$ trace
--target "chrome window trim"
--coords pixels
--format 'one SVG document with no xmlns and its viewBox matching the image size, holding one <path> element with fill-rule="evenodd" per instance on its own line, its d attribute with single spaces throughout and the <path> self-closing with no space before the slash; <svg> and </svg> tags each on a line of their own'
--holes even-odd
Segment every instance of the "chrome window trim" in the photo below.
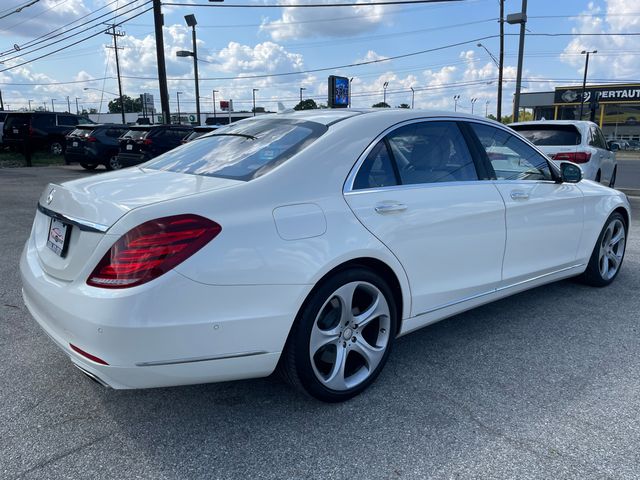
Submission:
<svg viewBox="0 0 640 480">
<path fill-rule="evenodd" d="M 57 219 L 69 224 L 76 226 L 83 231 L 105 233 L 109 228 L 109 226 L 84 220 L 79 218 L 59 213 L 49 209 L 38 203 L 37 210 L 49 217 Z"/>
<path fill-rule="evenodd" d="M 475 123 L 486 125 L 502 130 L 506 133 L 516 136 L 518 139 L 523 141 L 546 160 L 551 170 L 558 169 L 553 162 L 533 144 L 509 127 L 490 120 L 485 120 L 481 118 L 470 118 L 452 115 L 453 116 L 446 116 L 421 117 L 403 121 L 392 125 L 388 127 L 375 137 L 360 155 L 353 166 L 348 175 L 343 186 L 343 194 L 348 194 L 370 192 L 391 189 L 424 187 L 428 185 L 433 185 L 468 184 L 476 182 L 487 182 L 487 180 L 445 182 L 403 185 L 396 185 L 385 187 L 376 187 L 365 189 L 354 189 L 353 185 L 358 172 L 368 155 L 378 142 L 388 134 L 397 129 L 410 124 L 427 122 L 444 121 Z M 549 180 L 551 183 L 555 180 Z"/>
</svg>

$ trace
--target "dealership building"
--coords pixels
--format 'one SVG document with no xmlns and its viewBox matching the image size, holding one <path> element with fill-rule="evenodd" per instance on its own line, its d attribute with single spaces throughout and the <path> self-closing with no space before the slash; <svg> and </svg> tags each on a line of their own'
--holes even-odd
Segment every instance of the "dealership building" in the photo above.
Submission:
<svg viewBox="0 0 640 480">
<path fill-rule="evenodd" d="M 599 124 L 608 140 L 616 139 L 633 140 L 640 140 L 640 84 L 630 84 L 628 85 L 590 85 L 585 88 L 582 120 L 591 120 Z M 537 120 L 576 120 L 580 118 L 580 99 L 582 91 L 582 86 L 569 86 L 567 87 L 557 87 L 555 91 L 522 93 L 520 100 L 520 105 L 523 110 L 533 114 L 533 118 Z"/>
</svg>

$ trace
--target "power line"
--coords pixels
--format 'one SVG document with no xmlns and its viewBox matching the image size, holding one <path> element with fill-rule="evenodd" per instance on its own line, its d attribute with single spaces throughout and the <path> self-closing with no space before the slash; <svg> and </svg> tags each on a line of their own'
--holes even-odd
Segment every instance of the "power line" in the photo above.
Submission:
<svg viewBox="0 0 640 480">
<path fill-rule="evenodd" d="M 14 14 L 19 13 L 24 9 L 29 7 L 39 2 L 41 0 L 31 0 L 31 1 L 24 4 L 16 8 L 12 11 L 4 15 L 0 16 L 0 19 L 3 19 L 9 16 Z"/>
<path fill-rule="evenodd" d="M 5 62 L 18 58 L 21 58 L 23 55 L 33 53 L 44 49 L 84 33 L 99 26 L 101 22 L 97 23 L 77 32 L 63 37 L 57 40 L 50 42 L 45 45 L 35 48 L 31 48 L 36 45 L 45 42 L 94 22 L 106 16 L 111 15 L 117 11 L 131 5 L 126 5 L 117 8 L 113 11 L 95 18 L 73 28 L 37 42 L 26 48 L 31 50 L 25 51 L 19 49 L 17 54 L 3 60 Z M 117 19 L 150 3 L 149 0 L 145 2 L 133 7 L 128 10 L 118 13 L 105 22 L 118 24 Z M 76 45 L 74 44 L 68 46 Z"/>
<path fill-rule="evenodd" d="M 92 34 L 88 36 L 82 38 L 70 44 L 61 47 L 55 50 L 32 59 L 11 66 L 0 70 L 0 73 L 9 70 L 16 68 L 23 65 L 28 64 L 35 61 L 49 56 L 73 46 L 104 33 L 107 29 L 103 29 L 98 32 Z M 153 9 L 150 7 L 118 23 L 119 24 L 126 22 L 126 21 L 137 17 Z"/>
<path fill-rule="evenodd" d="M 416 4 L 445 3 L 459 2 L 464 0 L 391 0 L 389 1 L 376 1 L 365 3 L 355 3 L 351 2 L 339 3 L 305 4 L 229 4 L 225 3 L 205 4 L 200 4 L 169 2 L 163 2 L 162 5 L 173 6 L 203 7 L 226 8 L 314 8 L 337 7 L 345 7 L 354 6 L 359 7 L 393 5 Z"/>
</svg>

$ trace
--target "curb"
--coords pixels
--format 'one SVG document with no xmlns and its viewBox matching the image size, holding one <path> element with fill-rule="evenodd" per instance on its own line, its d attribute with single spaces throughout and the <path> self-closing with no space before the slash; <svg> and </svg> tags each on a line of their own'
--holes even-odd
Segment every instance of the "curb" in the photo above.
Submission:
<svg viewBox="0 0 640 480">
<path fill-rule="evenodd" d="M 622 192 L 626 195 L 630 197 L 640 197 L 640 189 L 622 188 L 620 188 L 616 189 Z"/>
</svg>

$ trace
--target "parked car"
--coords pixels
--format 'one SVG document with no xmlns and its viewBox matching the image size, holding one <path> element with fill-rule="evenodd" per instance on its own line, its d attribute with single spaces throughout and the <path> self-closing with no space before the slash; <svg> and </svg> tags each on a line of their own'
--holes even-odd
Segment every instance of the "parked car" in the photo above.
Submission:
<svg viewBox="0 0 640 480">
<path fill-rule="evenodd" d="M 638 140 L 630 140 L 626 143 L 628 143 L 629 147 L 630 150 L 634 150 L 635 151 L 640 150 L 640 141 Z"/>
<path fill-rule="evenodd" d="M 80 125 L 66 136 L 65 163 L 78 162 L 84 169 L 92 170 L 103 164 L 107 170 L 112 170 L 117 161 L 117 156 L 119 148 L 119 137 L 127 132 L 130 127 L 122 124 L 99 124 L 94 125 Z"/>
<path fill-rule="evenodd" d="M 242 120 L 149 161 L 141 169 L 129 169 L 47 186 L 40 198 L 33 228 L 20 261 L 24 301 L 34 318 L 77 367 L 98 382 L 116 388 L 147 388 L 267 376 L 277 369 L 292 384 L 320 400 L 334 402 L 352 398 L 372 383 L 383 367 L 397 337 L 479 305 L 567 277 L 579 276 L 587 284 L 604 287 L 616 279 L 623 261 L 630 216 L 629 204 L 625 194 L 582 178 L 581 168 L 570 162 L 553 162 L 519 134 L 501 124 L 475 116 L 404 109 L 343 110 L 293 111 Z M 553 307 L 540 295 L 540 306 L 552 315 Z"/>
<path fill-rule="evenodd" d="M 617 171 L 617 164 L 615 154 L 609 147 L 602 132 L 596 123 L 586 121 L 544 121 L 524 122 L 512 124 L 509 126 L 529 140 L 552 159 L 556 161 L 569 161 L 580 165 L 586 178 L 609 186 L 613 188 L 615 184 Z"/>
<path fill-rule="evenodd" d="M 139 126 L 131 126 L 129 130 L 119 139 L 119 151 L 113 167 L 115 169 L 139 164 L 147 161 L 180 145 L 185 136 L 192 132 L 193 128 L 189 126 L 179 125 L 141 125 Z"/>
<path fill-rule="evenodd" d="M 197 126 L 193 127 L 193 131 L 183 138 L 182 143 L 187 143 L 215 130 L 220 127 L 214 126 L 204 125 L 206 126 Z"/>
<path fill-rule="evenodd" d="M 11 112 L 7 115 L 3 128 L 3 143 L 11 147 L 21 148 L 26 137 L 32 149 L 46 149 L 56 156 L 63 153 L 66 145 L 65 136 L 78 125 L 95 123 L 87 118 L 73 114 L 50 112 Z"/>
<path fill-rule="evenodd" d="M 3 128 L 6 117 L 8 113 L 9 112 L 0 111 L 0 147 L 4 147 L 3 142 Z"/>
</svg>

